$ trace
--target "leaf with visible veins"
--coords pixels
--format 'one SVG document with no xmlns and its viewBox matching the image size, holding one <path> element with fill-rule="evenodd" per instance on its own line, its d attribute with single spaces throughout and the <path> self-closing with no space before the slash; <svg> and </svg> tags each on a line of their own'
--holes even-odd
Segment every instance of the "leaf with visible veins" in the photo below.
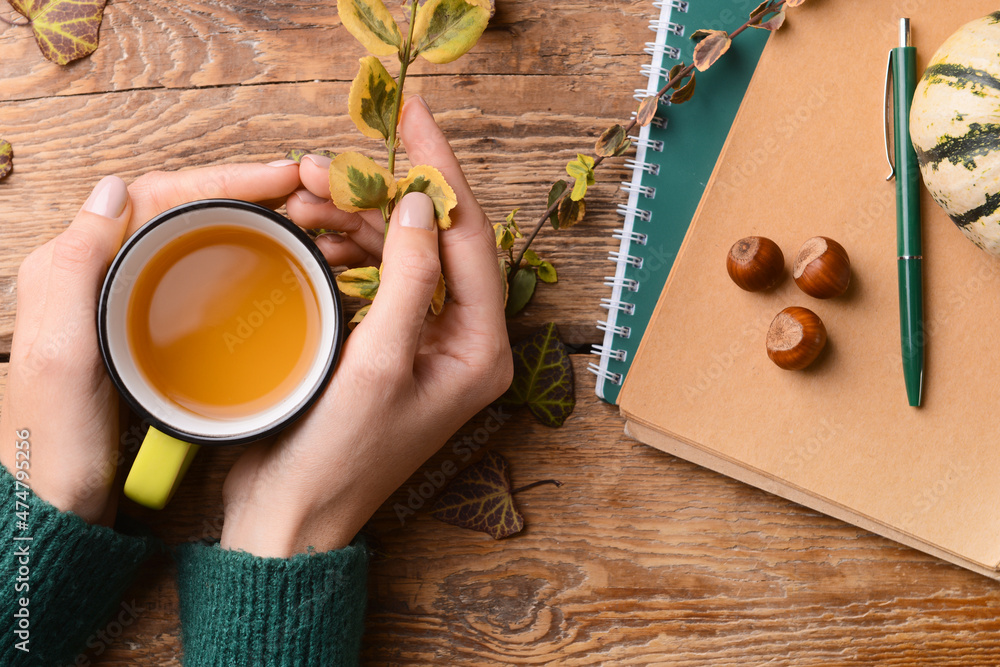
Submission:
<svg viewBox="0 0 1000 667">
<path fill-rule="evenodd" d="M 107 0 L 8 0 L 11 6 L 19 13 L 27 18 L 34 34 L 37 45 L 45 58 L 59 65 L 65 65 L 75 60 L 88 56 L 97 49 L 99 41 L 99 30 L 103 17 L 103 13 Z"/>
<path fill-rule="evenodd" d="M 495 539 L 502 539 L 518 532 L 524 527 L 524 520 L 514 503 L 509 476 L 507 460 L 491 450 L 477 463 L 463 470 L 446 488 L 432 506 L 432 516 L 446 523 L 489 534 Z"/>
<path fill-rule="evenodd" d="M 547 426 L 560 427 L 575 409 L 575 391 L 572 366 L 567 349 L 559 337 L 556 324 L 548 323 L 512 347 L 514 362 L 514 376 L 511 387 L 501 400 L 508 405 L 527 405 L 530 411 Z"/>
</svg>

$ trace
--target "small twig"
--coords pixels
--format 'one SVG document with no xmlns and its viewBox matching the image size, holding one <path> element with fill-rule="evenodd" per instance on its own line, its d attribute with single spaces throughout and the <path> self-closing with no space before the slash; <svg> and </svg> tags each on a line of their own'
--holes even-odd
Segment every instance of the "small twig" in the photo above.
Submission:
<svg viewBox="0 0 1000 667">
<path fill-rule="evenodd" d="M 511 491 L 511 495 L 515 495 L 522 492 L 542 485 L 549 484 L 555 485 L 557 487 L 561 487 L 564 483 L 553 479 L 542 480 L 523 486 Z"/>
<path fill-rule="evenodd" d="M 558 208 L 561 202 L 571 191 L 568 187 L 546 210 L 539 219 L 526 239 L 525 243 L 513 263 L 510 275 L 514 274 L 520 265 L 525 253 L 541 230 L 545 222 Z M 759 23 L 765 14 L 772 13 L 784 6 L 786 0 L 781 0 L 770 7 L 769 11 L 750 18 L 730 35 L 730 39 L 734 39 L 754 24 Z M 670 80 L 655 94 L 658 98 L 663 96 L 675 85 L 692 74 L 695 68 L 694 64 L 689 64 Z M 635 128 L 638 119 L 634 118 L 623 128 L 626 135 Z M 593 169 L 595 170 L 604 160 L 604 156 L 597 156 L 594 161 Z"/>
<path fill-rule="evenodd" d="M 397 128 L 400 115 L 404 84 L 408 67 L 411 61 L 411 53 L 416 11 L 418 5 L 417 0 L 412 1 L 409 26 L 409 32 L 400 57 L 400 74 L 395 96 L 390 135 L 387 146 L 389 152 L 388 163 L 388 171 L 394 175 L 396 151 Z"/>
</svg>

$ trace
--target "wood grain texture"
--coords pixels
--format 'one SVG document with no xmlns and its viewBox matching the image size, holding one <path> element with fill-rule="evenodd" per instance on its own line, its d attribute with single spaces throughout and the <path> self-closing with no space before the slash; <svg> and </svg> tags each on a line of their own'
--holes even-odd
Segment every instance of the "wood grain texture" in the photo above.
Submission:
<svg viewBox="0 0 1000 667">
<path fill-rule="evenodd" d="M 365 665 L 949 665 L 1000 665 L 998 584 L 626 439 L 617 410 L 596 400 L 586 355 L 575 355 L 578 407 L 563 429 L 547 429 L 522 410 L 490 434 L 486 412 L 476 416 L 387 502 L 367 527 L 377 554 L 372 563 Z M 16 293 L 15 272 L 23 256 L 64 228 L 101 174 L 116 173 L 129 180 L 151 169 L 182 169 L 210 163 L 277 159 L 290 147 L 354 148 L 378 155 L 377 146 L 359 137 L 346 116 L 346 96 L 360 50 L 339 23 L 333 2 L 198 0 L 182 3 L 109 3 L 97 53 L 63 70 L 41 59 L 27 31 L 0 25 L 0 134 L 16 146 L 16 173 L 0 184 L 0 355 L 8 353 Z M 525 223 L 541 212 L 549 184 L 576 152 L 589 149 L 600 129 L 629 115 L 651 8 L 647 1 L 569 0 L 558 3 L 499 0 L 492 26 L 470 56 L 442 67 L 417 66 L 407 89 L 425 95 L 464 165 L 474 189 L 494 221 L 518 206 Z M 570 344 L 596 343 L 602 278 L 624 172 L 619 163 L 602 170 L 602 182 L 591 194 L 588 222 L 568 232 L 542 235 L 536 249 L 559 267 L 560 284 L 544 287 L 510 328 L 513 339 L 544 321 L 556 321 Z M 528 525 L 521 534 L 500 542 L 435 521 L 426 510 L 447 469 L 464 467 L 490 446 L 510 459 L 514 485 L 555 477 L 564 487 L 542 486 L 517 496 Z M 166 554 L 149 561 L 123 599 L 142 611 L 113 643 L 84 653 L 84 665 L 180 665 L 180 633 L 173 565 Z M 168 544 L 221 535 L 221 482 L 240 449 L 203 449 L 168 510 L 156 513 L 125 502 L 124 511 L 148 523 Z M 133 421 L 126 447 L 133 452 L 142 426 Z M 0 363 L 0 393 L 6 382 L 6 363 Z"/>
<path fill-rule="evenodd" d="M 1000 663 L 1000 600 L 997 583 L 626 439 L 615 409 L 593 398 L 585 369 L 587 357 L 574 356 L 579 403 L 563 429 L 544 428 L 526 411 L 512 412 L 500 428 L 487 437 L 488 411 L 476 416 L 384 505 L 366 529 L 374 549 L 364 659 L 370 665 L 839 665 L 984 665 Z M 527 524 L 522 533 L 503 541 L 440 523 L 428 515 L 429 495 L 452 464 L 461 469 L 488 448 L 493 448 L 510 460 L 514 486 L 555 477 L 563 487 L 541 486 L 516 497 Z M 94 665 L 179 665 L 179 629 L 173 564 L 163 555 L 148 562 L 123 599 L 141 610 L 136 621 L 99 655 L 86 653 Z M 225 473 L 241 450 L 203 448 L 168 511 L 152 512 L 126 502 L 123 510 L 147 523 L 168 545 L 222 534 L 221 488 Z M 398 511 L 411 503 L 413 514 Z"/>
</svg>

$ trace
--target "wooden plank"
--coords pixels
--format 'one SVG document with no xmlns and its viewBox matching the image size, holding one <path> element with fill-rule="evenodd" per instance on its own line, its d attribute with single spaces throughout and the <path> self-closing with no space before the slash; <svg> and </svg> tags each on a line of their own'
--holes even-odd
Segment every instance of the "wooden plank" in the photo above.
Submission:
<svg viewBox="0 0 1000 667">
<path fill-rule="evenodd" d="M 111 2 L 106 9 L 98 50 L 91 56 L 63 69 L 41 58 L 29 29 L 0 24 L 0 60 L 3 64 L 3 86 L 0 99 L 17 100 L 141 89 L 200 88 L 224 85 L 257 85 L 297 81 L 351 81 L 357 68 L 357 59 L 366 53 L 340 23 L 334 2 L 318 3 L 311 0 L 282 0 L 264 3 L 237 3 L 224 0 L 200 0 L 182 3 Z M 497 12 L 476 48 L 459 61 L 445 65 L 427 65 L 421 60 L 414 64 L 414 73 L 490 75 L 504 74 L 592 76 L 597 73 L 626 78 L 635 77 L 643 42 L 649 37 L 645 27 L 653 11 L 647 1 L 596 3 L 585 0 L 567 0 L 557 4 L 515 0 L 497 3 Z M 388 3 L 400 22 L 404 17 L 402 3 Z"/>
<path fill-rule="evenodd" d="M 25 255 L 63 229 L 100 176 L 114 172 L 129 181 L 152 169 L 177 169 L 221 162 L 277 159 L 294 146 L 331 146 L 339 150 L 358 149 L 379 158 L 377 143 L 361 137 L 345 114 L 348 84 L 326 82 L 191 90 L 137 90 L 100 96 L 55 97 L 1 104 L 5 134 L 16 146 L 16 169 L 0 188 L 0 248 L 0 353 L 8 352 L 12 330 L 17 268 Z M 585 84 L 575 77 L 440 76 L 414 79 L 411 91 L 426 95 L 462 162 L 475 192 L 493 220 L 501 220 L 512 208 L 521 207 L 519 218 L 527 228 L 544 209 L 549 183 L 564 175 L 565 162 L 590 146 L 600 129 L 627 115 L 633 100 L 627 95 L 599 97 L 600 89 L 619 85 L 616 80 L 598 76 L 587 78 Z M 511 324 L 515 337 L 545 321 L 558 321 L 568 342 L 583 344 L 599 340 L 594 324 L 602 315 L 598 293 L 609 266 L 604 258 L 615 245 L 609 234 L 620 223 L 614 205 L 624 200 L 617 184 L 628 176 L 620 159 L 601 171 L 601 183 L 591 190 L 587 223 L 557 234 L 550 229 L 538 240 L 537 251 L 557 264 L 561 283 L 542 287 L 526 313 Z M 597 98 L 585 115 L 580 114 L 580 99 Z"/>
<path fill-rule="evenodd" d="M 422 665 L 547 664 L 598 665 L 834 664 L 941 665 L 995 664 L 1000 662 L 1000 595 L 994 582 L 626 439 L 616 410 L 591 396 L 582 355 L 573 357 L 578 389 L 576 411 L 561 430 L 542 426 L 523 410 L 486 437 L 487 413 L 478 415 L 387 502 L 366 529 L 377 552 L 371 567 L 365 664 Z M 509 458 L 514 486 L 550 477 L 564 481 L 564 487 L 541 486 L 516 497 L 527 524 L 523 533 L 502 541 L 437 522 L 428 513 L 429 500 L 401 522 L 394 507 L 437 486 L 447 461 L 464 468 L 467 448 L 477 440 Z M 180 650 L 175 588 L 168 558 L 149 562 L 124 599 L 145 610 L 102 655 L 86 654 L 96 665 L 177 664 Z M 219 535 L 222 527 L 221 488 L 226 471 L 241 449 L 203 449 L 170 507 L 164 512 L 140 511 L 126 502 L 125 511 L 140 517 L 170 544 Z"/>
</svg>

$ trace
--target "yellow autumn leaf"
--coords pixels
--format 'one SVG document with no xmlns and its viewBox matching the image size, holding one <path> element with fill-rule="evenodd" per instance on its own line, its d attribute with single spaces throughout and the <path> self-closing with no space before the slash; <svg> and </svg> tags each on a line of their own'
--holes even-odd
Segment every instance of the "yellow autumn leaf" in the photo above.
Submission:
<svg viewBox="0 0 1000 667">
<path fill-rule="evenodd" d="M 367 304 L 358 310 L 352 318 L 348 323 L 348 327 L 352 330 L 361 322 L 368 313 L 371 307 L 371 304 Z"/>
<path fill-rule="evenodd" d="M 439 276 L 439 280 L 432 297 L 430 308 L 432 313 L 435 315 L 439 315 L 443 309 L 446 296 L 446 286 L 443 274 Z"/>
<path fill-rule="evenodd" d="M 429 61 L 439 64 L 452 62 L 464 54 L 476 44 L 487 26 L 490 16 L 490 3 L 486 0 L 427 0 L 424 4 L 418 7 L 413 27 L 413 42 L 417 53 Z"/>
<path fill-rule="evenodd" d="M 380 281 L 380 270 L 376 267 L 365 267 L 346 270 L 335 277 L 340 292 L 348 296 L 373 300 L 378 292 Z"/>
<path fill-rule="evenodd" d="M 383 209 L 396 194 L 397 186 L 390 172 L 367 157 L 355 152 L 345 152 L 336 156 L 331 163 L 329 173 L 331 199 L 339 209 L 349 212 L 373 209 Z"/>
<path fill-rule="evenodd" d="M 392 126 L 395 119 L 393 110 L 398 85 L 376 56 L 368 56 L 360 59 L 360 68 L 353 82 L 349 93 L 348 108 L 350 116 L 361 133 L 371 138 L 388 139 L 391 135 Z"/>
<path fill-rule="evenodd" d="M 435 219 L 440 229 L 448 229 L 451 225 L 450 212 L 457 204 L 457 198 L 454 191 L 444 178 L 440 171 L 433 167 L 426 165 L 419 165 L 410 169 L 406 177 L 398 183 L 397 197 L 400 199 L 410 192 L 422 192 L 431 198 L 435 212 Z"/>
<path fill-rule="evenodd" d="M 398 27 L 382 0 L 337 0 L 338 13 L 345 28 L 372 54 L 385 56 L 397 53 L 403 38 Z"/>
</svg>

